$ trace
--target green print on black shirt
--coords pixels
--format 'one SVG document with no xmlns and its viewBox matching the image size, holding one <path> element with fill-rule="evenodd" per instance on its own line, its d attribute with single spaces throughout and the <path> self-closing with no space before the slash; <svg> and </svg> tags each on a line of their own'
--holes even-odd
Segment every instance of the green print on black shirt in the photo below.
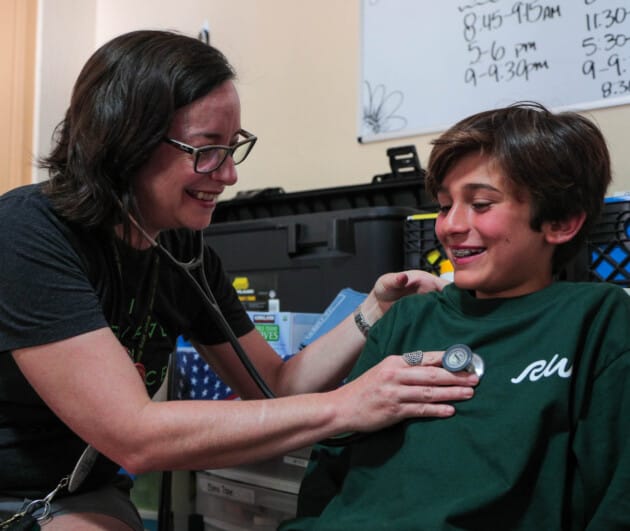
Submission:
<svg viewBox="0 0 630 531">
<path fill-rule="evenodd" d="M 147 314 L 137 304 L 134 296 L 127 306 L 127 311 L 122 313 L 119 322 L 111 325 L 112 331 L 126 349 L 133 362 L 141 364 L 145 369 L 141 372 L 145 385 L 151 397 L 159 388 L 166 376 L 168 369 L 169 356 L 172 351 L 172 343 L 163 326 L 151 316 L 146 324 Z M 150 351 L 150 355 L 145 354 Z"/>
</svg>

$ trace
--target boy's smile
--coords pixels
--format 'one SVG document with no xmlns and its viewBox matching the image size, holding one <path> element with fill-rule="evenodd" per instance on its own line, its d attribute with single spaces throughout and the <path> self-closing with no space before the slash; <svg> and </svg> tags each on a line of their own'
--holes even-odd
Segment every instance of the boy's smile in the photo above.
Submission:
<svg viewBox="0 0 630 531">
<path fill-rule="evenodd" d="M 489 157 L 474 153 L 463 158 L 448 172 L 437 195 L 440 211 L 436 221 L 436 233 L 454 266 L 456 285 L 462 289 L 473 290 L 478 298 L 512 297 L 527 294 L 545 287 L 552 282 L 552 257 L 555 246 L 547 241 L 545 230 L 535 231 L 530 227 L 531 211 L 531 199 L 526 192 L 519 192 L 512 186 L 498 165 Z"/>
</svg>

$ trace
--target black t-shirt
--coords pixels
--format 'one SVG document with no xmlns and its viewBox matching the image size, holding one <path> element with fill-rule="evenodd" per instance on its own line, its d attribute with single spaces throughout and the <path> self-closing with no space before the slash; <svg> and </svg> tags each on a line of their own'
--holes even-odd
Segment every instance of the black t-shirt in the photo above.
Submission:
<svg viewBox="0 0 630 531">
<path fill-rule="evenodd" d="M 180 334 L 204 344 L 215 344 L 227 341 L 224 333 L 214 325 L 215 319 L 185 276 L 163 256 L 152 249 L 141 251 L 130 248 L 112 236 L 85 230 L 58 217 L 38 185 L 29 185 L 9 192 L 0 198 L 0 396 L 0 494 L 38 496 L 52 489 L 63 476 L 71 472 L 85 444 L 60 421 L 37 395 L 18 369 L 11 355 L 12 350 L 61 340 L 109 326 L 134 359 L 145 365 L 147 389 L 152 395 L 164 379 L 169 355 L 175 349 L 176 339 Z M 204 251 L 204 267 L 211 289 L 222 312 L 238 337 L 253 328 L 215 253 L 207 246 Z M 198 242 L 196 235 L 186 230 L 162 232 L 159 242 L 181 261 L 189 261 L 194 255 Z M 119 467 L 101 456 L 83 488 L 89 488 L 111 479 Z M 99 378 L 97 374 L 85 374 L 86 379 Z"/>
</svg>

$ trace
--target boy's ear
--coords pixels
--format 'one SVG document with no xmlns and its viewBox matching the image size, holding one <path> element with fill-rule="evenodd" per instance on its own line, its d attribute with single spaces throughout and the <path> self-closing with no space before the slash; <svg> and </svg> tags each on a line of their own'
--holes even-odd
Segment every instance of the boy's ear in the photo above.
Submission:
<svg viewBox="0 0 630 531">
<path fill-rule="evenodd" d="M 565 243 L 571 240 L 579 231 L 583 226 L 586 216 L 585 211 L 570 217 L 563 220 L 543 222 L 542 229 L 548 243 L 557 245 Z"/>
</svg>

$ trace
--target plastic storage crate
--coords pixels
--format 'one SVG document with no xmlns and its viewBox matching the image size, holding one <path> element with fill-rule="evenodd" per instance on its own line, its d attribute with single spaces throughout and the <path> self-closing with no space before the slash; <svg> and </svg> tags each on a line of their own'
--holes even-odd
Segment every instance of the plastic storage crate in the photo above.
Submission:
<svg viewBox="0 0 630 531">
<path fill-rule="evenodd" d="M 589 234 L 587 242 L 588 264 L 588 280 L 614 283 L 624 287 L 630 287 L 630 199 L 625 197 L 612 197 L 607 199 L 600 218 Z"/>
<path fill-rule="evenodd" d="M 281 522 L 294 516 L 297 508 L 297 495 L 248 483 L 242 483 L 212 472 L 197 472 L 197 495 L 196 510 L 203 515 L 204 526 L 206 531 L 271 531 L 276 530 Z"/>
<path fill-rule="evenodd" d="M 290 453 L 280 457 L 239 467 L 200 471 L 196 473 L 197 494 L 195 503 L 196 513 L 202 515 L 206 531 L 214 530 L 247 531 L 271 531 L 276 529 L 281 522 L 294 517 L 297 509 L 297 495 L 301 481 L 306 470 L 311 449 L 307 447 Z"/>
<path fill-rule="evenodd" d="M 434 212 L 430 213 L 416 214 L 408 217 L 405 221 L 404 228 L 404 263 L 405 269 L 419 269 L 430 272 L 438 276 L 453 269 L 442 246 L 435 235 L 435 220 L 438 214 Z"/>
</svg>

